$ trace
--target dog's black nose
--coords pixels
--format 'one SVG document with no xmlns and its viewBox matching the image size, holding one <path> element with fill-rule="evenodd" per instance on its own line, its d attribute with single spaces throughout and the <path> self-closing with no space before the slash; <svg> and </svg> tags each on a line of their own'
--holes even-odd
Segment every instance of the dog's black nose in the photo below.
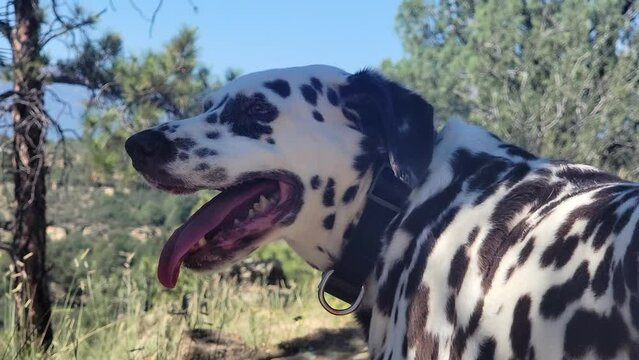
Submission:
<svg viewBox="0 0 639 360">
<path fill-rule="evenodd" d="M 135 168 L 140 171 L 145 171 L 151 168 L 155 168 L 168 162 L 174 160 L 177 152 L 175 145 L 161 132 L 154 130 L 145 130 L 135 134 L 126 140 L 125 144 L 125 148 L 132 161 Z"/>
</svg>

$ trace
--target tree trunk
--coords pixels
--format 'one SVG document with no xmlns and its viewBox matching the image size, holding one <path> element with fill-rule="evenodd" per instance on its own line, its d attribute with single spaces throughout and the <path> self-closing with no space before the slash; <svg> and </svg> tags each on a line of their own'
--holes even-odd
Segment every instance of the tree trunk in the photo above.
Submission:
<svg viewBox="0 0 639 360">
<path fill-rule="evenodd" d="M 15 301 L 17 326 L 20 335 L 17 339 L 26 346 L 32 345 L 45 352 L 51 343 L 53 334 L 50 322 L 51 314 L 51 304 L 45 265 L 46 247 L 46 195 L 45 176 L 46 172 L 44 150 L 47 120 L 44 111 L 42 72 L 42 61 L 39 43 L 41 15 L 37 0 L 15 0 L 15 25 L 11 32 L 11 42 L 13 61 L 14 101 L 11 113 L 13 121 L 13 159 L 15 208 L 13 234 L 12 264 L 13 292 Z"/>
</svg>

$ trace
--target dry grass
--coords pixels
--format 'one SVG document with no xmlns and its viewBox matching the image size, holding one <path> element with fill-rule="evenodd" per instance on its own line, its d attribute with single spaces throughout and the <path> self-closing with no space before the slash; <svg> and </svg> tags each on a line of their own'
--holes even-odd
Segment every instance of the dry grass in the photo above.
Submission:
<svg viewBox="0 0 639 360">
<path fill-rule="evenodd" d="M 194 331 L 218 338 L 206 340 L 209 347 L 203 351 L 224 354 L 218 357 L 211 355 L 205 358 L 255 358 L 283 352 L 277 346 L 293 339 L 314 335 L 324 329 L 341 329 L 354 326 L 352 318 L 331 316 L 322 309 L 316 299 L 315 281 L 294 285 L 292 289 L 269 288 L 257 285 L 239 285 L 221 280 L 183 275 L 183 285 L 174 291 L 160 290 L 154 282 L 144 281 L 133 278 L 130 269 L 109 279 L 93 279 L 90 271 L 77 282 L 84 291 L 83 306 L 73 306 L 72 294 L 68 294 L 66 301 L 55 308 L 53 319 L 56 334 L 52 350 L 46 355 L 46 359 L 169 359 L 184 358 L 195 342 L 191 338 Z M 5 323 L 5 328 L 0 330 L 0 353 L 0 359 L 35 359 L 43 357 L 12 341 L 14 332 L 11 323 Z M 11 301 L 5 301 L 2 313 L 12 318 Z M 153 305 L 145 311 L 150 301 Z M 186 307 L 185 298 L 190 299 Z"/>
</svg>

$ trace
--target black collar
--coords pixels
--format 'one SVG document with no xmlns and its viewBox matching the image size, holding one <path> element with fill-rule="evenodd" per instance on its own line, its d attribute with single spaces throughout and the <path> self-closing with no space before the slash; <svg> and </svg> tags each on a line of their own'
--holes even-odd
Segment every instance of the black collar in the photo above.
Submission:
<svg viewBox="0 0 639 360">
<path fill-rule="evenodd" d="M 400 211 L 412 189 L 405 183 L 396 177 L 388 165 L 383 165 L 376 172 L 368 192 L 365 206 L 358 222 L 350 234 L 350 239 L 344 239 L 346 243 L 339 260 L 334 265 L 331 273 L 324 273 L 330 276 L 321 283 L 319 296 L 323 297 L 322 290 L 352 305 L 352 310 L 344 313 L 353 312 L 358 304 L 355 304 L 360 296 L 364 283 L 376 264 L 382 244 L 382 237 L 386 228 L 390 222 Z M 326 308 L 326 306 L 320 297 L 321 304 Z M 329 312 L 337 314 L 327 308 Z"/>
</svg>

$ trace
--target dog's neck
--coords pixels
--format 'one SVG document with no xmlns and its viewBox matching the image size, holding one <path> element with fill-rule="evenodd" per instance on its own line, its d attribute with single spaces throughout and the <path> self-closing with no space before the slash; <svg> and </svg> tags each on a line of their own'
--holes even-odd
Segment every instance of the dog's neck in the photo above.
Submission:
<svg viewBox="0 0 639 360">
<path fill-rule="evenodd" d="M 354 176 L 350 178 L 340 178 L 335 181 L 335 206 L 327 209 L 322 203 L 322 194 L 325 184 L 313 195 L 317 197 L 306 202 L 308 214 L 304 216 L 308 221 L 287 236 L 286 240 L 296 253 L 306 260 L 310 265 L 322 271 L 331 269 L 342 255 L 345 245 L 348 241 L 350 232 L 358 223 L 367 202 L 367 194 L 371 186 L 375 172 L 372 166 L 359 180 Z M 479 151 L 498 156 L 508 156 L 505 149 L 499 147 L 504 144 L 484 129 L 458 120 L 452 120 L 436 135 L 432 161 L 428 167 L 428 177 L 425 183 L 417 189 L 420 198 L 428 197 L 451 181 L 452 171 L 450 167 L 451 159 L 458 150 L 471 147 L 475 151 Z M 358 189 L 352 201 L 345 205 L 341 203 L 341 196 L 351 184 L 358 184 Z M 328 230 L 321 225 L 329 214 L 334 214 L 334 223 L 332 229 Z M 381 237 L 369 241 L 382 241 Z"/>
<path fill-rule="evenodd" d="M 334 177 L 334 206 L 327 207 L 324 203 L 326 194 L 327 178 L 323 178 L 322 183 L 318 190 L 310 193 L 305 204 L 303 217 L 306 221 L 288 232 L 285 239 L 294 251 L 313 267 L 321 271 L 329 270 L 341 256 L 344 244 L 344 238 L 348 238 L 348 234 L 357 223 L 366 202 L 366 194 L 373 178 L 373 171 L 371 167 L 359 180 L 353 172 L 353 177 L 347 177 L 348 171 L 344 171 L 341 178 Z M 343 199 L 346 191 L 355 184 L 357 189 L 352 199 L 345 205 Z M 327 217 L 332 216 L 333 223 L 330 229 L 326 228 Z"/>
</svg>

